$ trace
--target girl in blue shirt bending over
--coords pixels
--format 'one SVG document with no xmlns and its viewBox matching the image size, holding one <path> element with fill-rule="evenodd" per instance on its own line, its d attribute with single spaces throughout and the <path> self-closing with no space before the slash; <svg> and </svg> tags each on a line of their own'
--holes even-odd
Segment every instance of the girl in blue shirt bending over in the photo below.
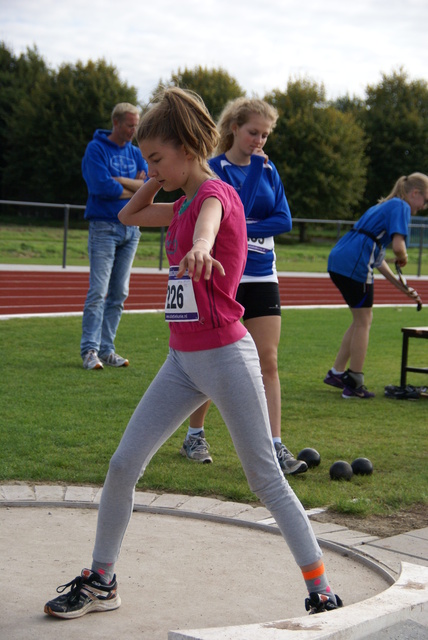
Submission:
<svg viewBox="0 0 428 640">
<path fill-rule="evenodd" d="M 342 397 L 346 399 L 355 398 L 366 399 L 375 396 L 364 387 L 364 375 L 362 371 L 367 350 L 372 319 L 374 267 L 389 281 L 414 301 L 422 303 L 415 289 L 406 289 L 395 276 L 384 259 L 386 247 L 391 244 L 398 265 L 403 268 L 407 263 L 406 239 L 411 215 L 426 207 L 428 200 L 428 177 L 420 172 L 398 178 L 390 194 L 376 205 L 368 209 L 350 231 L 342 237 L 330 253 L 328 261 L 328 271 L 332 280 L 339 290 L 350 308 L 353 318 L 352 323 L 345 333 L 333 367 L 328 372 L 324 382 L 329 385 L 342 389 Z"/>
</svg>

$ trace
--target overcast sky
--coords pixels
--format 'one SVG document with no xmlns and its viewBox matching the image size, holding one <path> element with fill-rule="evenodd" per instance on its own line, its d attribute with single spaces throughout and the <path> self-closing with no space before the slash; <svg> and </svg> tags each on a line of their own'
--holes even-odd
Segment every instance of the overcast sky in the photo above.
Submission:
<svg viewBox="0 0 428 640">
<path fill-rule="evenodd" d="M 289 79 L 306 78 L 324 85 L 329 99 L 345 95 L 364 97 L 366 85 L 380 83 L 382 73 L 390 74 L 402 67 L 411 79 L 428 79 L 428 0 L 242 0 L 146 0 L 142 2 L 124 2 L 120 0 L 0 0 L 0 39 L 17 55 L 36 45 L 46 64 L 55 69 L 63 63 L 103 59 L 117 68 L 121 79 L 136 87 L 141 101 L 146 101 L 160 79 L 168 80 L 173 72 L 197 66 L 225 69 L 249 95 L 256 94 L 262 97 L 273 89 L 285 90 Z"/>
</svg>

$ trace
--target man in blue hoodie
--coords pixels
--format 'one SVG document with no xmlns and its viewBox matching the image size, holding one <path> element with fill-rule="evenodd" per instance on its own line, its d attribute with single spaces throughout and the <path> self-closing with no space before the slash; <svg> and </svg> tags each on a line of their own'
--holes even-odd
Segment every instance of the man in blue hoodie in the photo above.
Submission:
<svg viewBox="0 0 428 640">
<path fill-rule="evenodd" d="M 112 111 L 112 130 L 97 129 L 86 149 L 82 162 L 82 172 L 88 188 L 88 198 L 84 217 L 89 221 L 88 249 L 90 264 L 89 288 L 84 308 L 82 324 L 81 353 L 84 369 L 102 369 L 104 365 L 117 367 L 128 366 L 129 361 L 116 353 L 114 343 L 124 304 L 129 292 L 129 283 L 132 265 L 141 233 L 137 226 L 125 226 L 118 219 L 118 213 L 143 183 L 147 176 L 147 165 L 138 148 L 132 144 L 139 120 L 139 109 L 130 103 L 118 103 Z"/>
</svg>

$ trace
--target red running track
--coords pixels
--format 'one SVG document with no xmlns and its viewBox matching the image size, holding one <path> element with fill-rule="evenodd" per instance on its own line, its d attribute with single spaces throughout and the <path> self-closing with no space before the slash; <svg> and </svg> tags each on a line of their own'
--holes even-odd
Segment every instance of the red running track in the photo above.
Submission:
<svg viewBox="0 0 428 640">
<path fill-rule="evenodd" d="M 82 312 L 88 287 L 88 272 L 38 270 L 35 266 L 31 271 L 0 270 L 0 315 Z M 281 304 L 286 307 L 297 306 L 317 306 L 343 304 L 343 299 L 328 277 L 288 275 L 279 277 Z M 162 310 L 164 306 L 167 278 L 167 273 L 142 273 L 132 272 L 130 284 L 130 293 L 125 305 L 126 311 L 147 310 Z M 409 300 L 382 277 L 375 281 L 375 304 L 379 305 L 410 304 Z M 410 286 L 416 288 L 424 301 L 428 304 L 428 279 L 408 279 Z"/>
</svg>

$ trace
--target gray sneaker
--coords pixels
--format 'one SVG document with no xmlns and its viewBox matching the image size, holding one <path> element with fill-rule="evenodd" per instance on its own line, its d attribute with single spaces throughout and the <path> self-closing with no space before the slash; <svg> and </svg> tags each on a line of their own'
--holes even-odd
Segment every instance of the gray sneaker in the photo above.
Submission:
<svg viewBox="0 0 428 640">
<path fill-rule="evenodd" d="M 103 365 L 101 361 L 98 356 L 97 352 L 95 350 L 91 350 L 82 356 L 83 360 L 83 368 L 88 370 L 95 369 L 103 369 Z"/>
<path fill-rule="evenodd" d="M 209 453 L 209 449 L 210 447 L 205 438 L 203 429 L 200 433 L 194 436 L 187 436 L 180 451 L 181 455 L 197 462 L 206 464 L 213 462 L 212 458 Z"/>
<path fill-rule="evenodd" d="M 283 471 L 284 475 L 295 475 L 306 472 L 308 468 L 307 464 L 302 460 L 296 460 L 292 454 L 285 446 L 283 443 L 275 443 L 275 448 L 277 455 L 278 461 Z"/>
<path fill-rule="evenodd" d="M 106 365 L 114 367 L 128 367 L 129 363 L 128 359 L 126 359 L 113 352 L 105 356 L 101 356 L 100 358 L 102 362 Z"/>
</svg>

